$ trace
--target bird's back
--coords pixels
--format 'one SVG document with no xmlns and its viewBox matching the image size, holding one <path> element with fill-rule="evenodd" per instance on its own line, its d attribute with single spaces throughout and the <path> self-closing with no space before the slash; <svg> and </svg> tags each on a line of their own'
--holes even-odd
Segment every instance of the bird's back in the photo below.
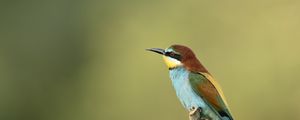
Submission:
<svg viewBox="0 0 300 120">
<path fill-rule="evenodd" d="M 222 91 L 220 87 L 217 82 L 213 79 L 209 73 L 205 73 L 197 72 L 198 73 L 191 72 L 189 75 L 189 80 L 193 90 L 197 95 L 201 96 L 201 97 L 207 105 L 211 108 L 224 120 L 233 120 L 232 116 L 230 113 L 229 109 Z"/>
</svg>

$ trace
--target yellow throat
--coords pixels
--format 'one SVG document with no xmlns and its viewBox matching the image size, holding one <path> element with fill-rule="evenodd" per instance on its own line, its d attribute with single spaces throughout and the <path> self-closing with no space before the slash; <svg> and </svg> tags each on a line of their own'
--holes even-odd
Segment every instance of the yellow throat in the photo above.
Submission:
<svg viewBox="0 0 300 120">
<path fill-rule="evenodd" d="M 181 65 L 183 64 L 179 61 L 173 58 L 165 56 L 163 56 L 164 61 L 166 64 L 168 68 L 173 68 Z"/>
</svg>

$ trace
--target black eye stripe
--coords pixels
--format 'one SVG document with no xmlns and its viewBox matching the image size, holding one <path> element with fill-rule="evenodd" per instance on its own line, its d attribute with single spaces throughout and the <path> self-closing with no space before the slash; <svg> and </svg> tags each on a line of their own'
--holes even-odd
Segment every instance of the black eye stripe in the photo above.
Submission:
<svg viewBox="0 0 300 120">
<path fill-rule="evenodd" d="M 181 55 L 177 54 L 173 52 L 166 52 L 165 55 L 178 60 L 180 61 L 181 59 Z"/>
</svg>

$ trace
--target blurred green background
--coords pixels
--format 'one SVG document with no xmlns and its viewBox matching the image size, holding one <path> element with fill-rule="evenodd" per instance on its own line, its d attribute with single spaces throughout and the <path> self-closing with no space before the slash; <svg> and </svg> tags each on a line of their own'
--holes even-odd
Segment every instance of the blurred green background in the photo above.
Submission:
<svg viewBox="0 0 300 120">
<path fill-rule="evenodd" d="M 172 44 L 183 44 L 191 47 L 200 59 L 221 85 L 234 116 L 238 120 L 300 120 L 300 106 L 300 53 L 300 0 L 253 0 L 249 1 L 231 0 L 227 1 L 213 0 L 188 0 L 184 1 L 164 0 L 117 0 L 105 1 L 89 0 L 83 1 L 73 0 L 39 0 L 13 1 L 3 0 L 0 5 L 0 120 L 7 120 L 146 120 L 188 120 L 188 115 L 177 99 L 168 76 L 168 71 L 160 56 L 146 51 L 145 48 L 157 47 L 164 48 L 168 47 Z"/>
</svg>

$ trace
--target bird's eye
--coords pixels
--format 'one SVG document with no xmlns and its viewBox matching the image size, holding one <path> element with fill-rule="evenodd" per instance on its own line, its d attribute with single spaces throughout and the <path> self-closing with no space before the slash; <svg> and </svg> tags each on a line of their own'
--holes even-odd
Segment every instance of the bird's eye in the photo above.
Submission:
<svg viewBox="0 0 300 120">
<path fill-rule="evenodd" d="M 180 55 L 173 52 L 166 52 L 166 54 L 165 55 L 178 60 L 181 60 L 181 56 Z"/>
<path fill-rule="evenodd" d="M 175 55 L 175 53 L 174 52 L 170 52 L 169 55 L 169 56 L 174 57 Z"/>
</svg>

